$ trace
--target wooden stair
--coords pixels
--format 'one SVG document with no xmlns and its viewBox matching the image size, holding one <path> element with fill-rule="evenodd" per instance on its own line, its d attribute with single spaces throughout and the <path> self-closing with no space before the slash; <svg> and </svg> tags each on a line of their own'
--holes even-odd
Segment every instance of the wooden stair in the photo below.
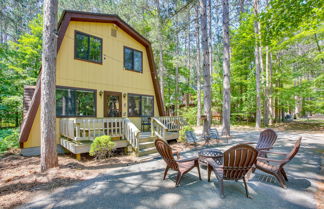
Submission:
<svg viewBox="0 0 324 209">
<path fill-rule="evenodd" d="M 144 156 L 157 153 L 154 142 L 157 137 L 155 136 L 151 136 L 151 133 L 149 132 L 142 132 L 141 134 L 140 132 L 139 143 L 139 149 L 137 153 L 136 153 L 138 157 Z"/>
</svg>

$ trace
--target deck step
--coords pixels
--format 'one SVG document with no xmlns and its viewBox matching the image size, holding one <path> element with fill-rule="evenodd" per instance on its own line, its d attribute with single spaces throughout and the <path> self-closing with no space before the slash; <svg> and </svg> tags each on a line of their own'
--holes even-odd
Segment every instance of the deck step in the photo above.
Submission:
<svg viewBox="0 0 324 209">
<path fill-rule="evenodd" d="M 137 152 L 137 156 L 141 157 L 139 156 L 145 156 L 150 154 L 157 153 L 157 151 L 155 147 L 149 147 L 151 148 L 140 149 L 138 153 Z"/>
<path fill-rule="evenodd" d="M 140 136 L 139 141 L 140 143 L 145 142 L 154 142 L 156 138 L 157 140 L 157 137 L 155 136 L 147 136 L 149 137 L 145 137 L 141 138 Z"/>
<path fill-rule="evenodd" d="M 139 145 L 139 149 L 143 149 L 153 147 L 155 147 L 155 145 L 154 141 L 148 141 L 146 142 L 140 142 Z"/>
</svg>

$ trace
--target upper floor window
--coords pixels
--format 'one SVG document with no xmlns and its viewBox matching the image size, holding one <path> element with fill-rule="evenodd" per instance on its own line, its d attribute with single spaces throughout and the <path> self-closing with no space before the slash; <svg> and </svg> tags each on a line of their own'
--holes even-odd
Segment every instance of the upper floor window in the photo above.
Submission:
<svg viewBox="0 0 324 209">
<path fill-rule="evenodd" d="M 98 37 L 97 37 L 87 34 L 77 31 L 75 31 L 75 59 L 77 59 L 98 63 L 102 63 L 102 39 Z"/>
<path fill-rule="evenodd" d="M 131 70 L 137 72 L 143 72 L 142 65 L 142 52 L 137 50 L 126 47 L 124 47 L 124 68 L 128 70 Z"/>
</svg>

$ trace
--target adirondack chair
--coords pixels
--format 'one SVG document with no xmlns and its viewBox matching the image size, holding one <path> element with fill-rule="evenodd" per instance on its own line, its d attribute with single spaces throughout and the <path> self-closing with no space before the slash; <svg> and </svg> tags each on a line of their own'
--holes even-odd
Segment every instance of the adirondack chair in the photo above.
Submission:
<svg viewBox="0 0 324 209">
<path fill-rule="evenodd" d="M 192 144 L 196 144 L 196 143 L 198 140 L 196 134 L 192 131 L 185 131 L 185 137 L 187 142 Z"/>
<path fill-rule="evenodd" d="M 268 157 L 266 158 L 262 157 L 258 157 L 257 160 L 256 164 L 256 168 L 262 171 L 270 174 L 276 177 L 281 187 L 286 188 L 286 181 L 288 181 L 287 175 L 284 169 L 284 167 L 287 163 L 291 161 L 298 152 L 301 144 L 301 141 L 302 137 L 299 137 L 294 146 L 292 150 L 288 153 L 265 151 L 264 150 L 260 151 L 265 153 L 279 155 L 286 156 L 281 160 L 271 159 Z"/>
<path fill-rule="evenodd" d="M 271 129 L 267 129 L 263 131 L 260 134 L 258 142 L 256 143 L 256 147 L 255 147 L 258 151 L 265 150 L 270 150 L 275 142 L 277 138 L 277 134 Z M 259 157 L 261 154 L 264 158 L 265 157 L 267 156 L 265 152 L 259 152 Z M 246 142 L 248 143 L 243 143 L 246 144 L 255 144 L 255 142 Z"/>
<path fill-rule="evenodd" d="M 233 180 L 237 181 L 238 180 L 243 179 L 244 184 L 247 198 L 249 197 L 248 190 L 245 177 L 246 173 L 250 170 L 255 163 L 257 158 L 258 152 L 255 148 L 245 144 L 241 144 L 234 146 L 224 152 L 223 159 L 223 164 L 221 165 L 217 164 L 213 159 L 209 158 L 207 159 L 208 167 L 207 165 L 208 175 L 208 182 L 210 180 L 211 173 L 213 170 L 220 184 L 220 192 L 222 199 L 224 196 L 224 191 L 223 180 Z"/>
<path fill-rule="evenodd" d="M 155 141 L 155 145 L 157 150 L 160 154 L 167 165 L 164 172 L 163 180 L 165 180 L 167 173 L 170 168 L 178 172 L 176 182 L 176 186 L 179 186 L 181 180 L 184 174 L 185 174 L 190 171 L 194 168 L 197 167 L 200 181 L 201 179 L 200 169 L 199 166 L 198 157 L 189 158 L 185 159 L 181 159 L 175 160 L 173 156 L 173 154 L 179 154 L 171 151 L 173 150 L 171 148 L 164 140 L 160 139 L 156 139 Z"/>
<path fill-rule="evenodd" d="M 211 128 L 210 131 L 210 138 L 213 139 L 219 139 L 219 136 L 218 132 L 216 128 Z"/>
</svg>

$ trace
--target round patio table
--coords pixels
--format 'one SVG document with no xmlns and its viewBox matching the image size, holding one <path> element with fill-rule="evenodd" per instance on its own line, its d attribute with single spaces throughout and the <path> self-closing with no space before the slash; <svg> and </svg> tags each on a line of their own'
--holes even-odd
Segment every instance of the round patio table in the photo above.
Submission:
<svg viewBox="0 0 324 209">
<path fill-rule="evenodd" d="M 207 166 L 207 163 L 206 158 L 210 158 L 214 159 L 217 164 L 222 164 L 222 162 L 223 152 L 221 150 L 213 148 L 208 148 L 210 149 L 204 149 L 198 152 L 199 158 L 200 163 L 201 163 L 206 166 Z"/>
</svg>

